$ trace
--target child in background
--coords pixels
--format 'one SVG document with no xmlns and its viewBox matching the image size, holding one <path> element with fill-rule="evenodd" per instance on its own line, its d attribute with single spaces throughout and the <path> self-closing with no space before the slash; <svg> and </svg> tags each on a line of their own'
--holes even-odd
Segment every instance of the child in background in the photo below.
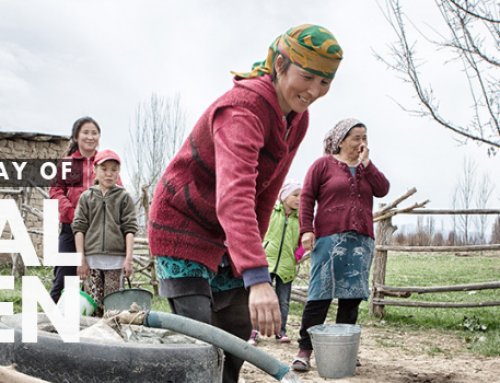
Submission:
<svg viewBox="0 0 500 383">
<path fill-rule="evenodd" d="M 300 233 L 299 226 L 298 214 L 301 186 L 297 181 L 291 180 L 286 180 L 279 193 L 279 201 L 274 207 L 270 221 L 269 227 L 265 236 L 263 244 L 269 265 L 269 271 L 274 284 L 279 303 L 281 318 L 281 325 L 280 334 L 275 337 L 282 343 L 289 343 L 290 340 L 286 333 L 286 328 L 291 292 L 292 283 L 296 276 L 296 267 L 297 263 L 296 252 L 298 250 Z M 253 345 L 257 344 L 258 334 L 257 330 L 252 330 L 251 336 L 248 342 Z"/>
<path fill-rule="evenodd" d="M 75 237 L 76 250 L 82 254 L 81 265 L 77 269 L 77 273 L 84 281 L 84 289 L 97 302 L 96 316 L 103 316 L 103 297 L 119 289 L 122 274 L 127 277 L 133 273 L 133 248 L 134 236 L 138 229 L 134 204 L 132 199 L 125 189 L 117 185 L 120 171 L 120 158 L 116 153 L 110 150 L 105 150 L 100 152 L 95 156 L 94 169 L 96 184 L 83 193 L 79 200 L 72 226 Z"/>
</svg>

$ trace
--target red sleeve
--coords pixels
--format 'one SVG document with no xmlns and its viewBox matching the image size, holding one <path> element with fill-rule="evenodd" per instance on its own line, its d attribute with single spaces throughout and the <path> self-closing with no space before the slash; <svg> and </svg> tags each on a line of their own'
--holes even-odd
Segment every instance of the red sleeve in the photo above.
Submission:
<svg viewBox="0 0 500 383">
<path fill-rule="evenodd" d="M 365 169 L 366 180 L 370 183 L 372 190 L 374 196 L 380 198 L 385 196 L 388 194 L 390 185 L 389 182 L 383 173 L 379 171 L 377 167 L 373 163 L 370 159 L 369 165 Z"/>
<path fill-rule="evenodd" d="M 246 109 L 239 107 L 231 107 L 219 111 L 214 119 L 213 126 L 213 137 L 215 150 L 216 184 L 216 209 L 218 218 L 226 236 L 226 245 L 236 271 L 241 274 L 246 270 L 269 266 L 262 246 L 262 240 L 257 219 L 256 208 L 256 183 L 259 153 L 264 144 L 265 131 L 264 127 L 258 118 Z"/>
<path fill-rule="evenodd" d="M 67 186 L 52 186 L 49 190 L 49 195 L 51 199 L 57 199 L 59 202 L 59 213 L 61 222 L 72 222 L 74 214 L 75 209 L 67 196 Z"/>
<path fill-rule="evenodd" d="M 300 207 L 299 211 L 300 229 L 301 234 L 308 232 L 314 232 L 314 211 L 315 205 L 319 191 L 320 179 L 320 163 L 319 160 L 314 162 L 309 169 L 304 180 L 303 186 L 300 197 Z"/>
</svg>

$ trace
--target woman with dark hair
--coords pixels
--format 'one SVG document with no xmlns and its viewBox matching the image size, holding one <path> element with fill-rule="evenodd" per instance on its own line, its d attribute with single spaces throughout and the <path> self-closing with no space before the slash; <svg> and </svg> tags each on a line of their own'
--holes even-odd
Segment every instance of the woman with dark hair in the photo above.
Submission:
<svg viewBox="0 0 500 383">
<path fill-rule="evenodd" d="M 81 194 L 94 184 L 94 158 L 98 147 L 101 134 L 101 130 L 97 122 L 92 117 L 82 117 L 75 121 L 73 125 L 71 137 L 68 149 L 63 158 L 71 159 L 82 173 L 82 182 L 77 185 L 68 184 L 61 180 L 58 180 L 57 184 L 50 188 L 49 194 L 52 199 L 58 199 L 59 203 L 59 220 L 61 224 L 61 229 L 59 237 L 59 252 L 63 253 L 76 252 L 74 236 L 71 227 L 76 207 Z M 53 300 L 57 303 L 64 287 L 64 276 L 77 276 L 77 266 L 56 266 L 54 269 L 54 276 L 52 288 L 50 294 Z"/>
<path fill-rule="evenodd" d="M 250 73 L 236 73 L 234 87 L 215 101 L 204 113 L 179 151 L 169 164 L 157 185 L 152 201 L 148 228 L 151 253 L 157 257 L 157 269 L 160 281 L 160 294 L 168 299 L 173 312 L 219 327 L 245 340 L 249 337 L 253 326 L 266 336 L 279 335 L 281 321 L 278 300 L 272 286 L 265 254 L 262 243 L 278 193 L 308 127 L 308 106 L 327 93 L 342 57 L 342 51 L 333 35 L 325 28 L 315 25 L 300 25 L 279 36 L 270 46 L 266 60 L 255 64 Z M 237 382 L 243 360 L 226 353 L 223 374 L 223 383 Z"/>
<path fill-rule="evenodd" d="M 389 192 L 389 182 L 369 158 L 366 126 L 356 119 L 350 118 L 341 121 L 328 132 L 324 141 L 324 155 L 313 163 L 306 174 L 300 201 L 300 228 L 302 245 L 305 251 L 311 251 L 311 267 L 307 302 L 302 315 L 298 354 L 292 363 L 292 369 L 299 371 L 307 371 L 310 367 L 310 358 L 313 348 L 307 329 L 315 325 L 324 323 L 333 298 L 338 298 L 338 308 L 335 323 L 355 324 L 357 320 L 359 304 L 369 296 L 368 280 L 374 245 L 374 236 L 372 210 L 374 197 L 383 197 Z"/>
</svg>

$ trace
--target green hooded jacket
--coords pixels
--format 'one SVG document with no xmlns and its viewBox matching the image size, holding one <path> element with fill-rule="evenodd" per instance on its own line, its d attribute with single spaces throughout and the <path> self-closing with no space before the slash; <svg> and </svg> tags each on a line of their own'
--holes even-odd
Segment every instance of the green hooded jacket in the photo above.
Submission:
<svg viewBox="0 0 500 383">
<path fill-rule="evenodd" d="M 269 227 L 265 236 L 263 244 L 269 265 L 269 272 L 278 275 L 285 284 L 294 280 L 296 276 L 296 260 L 294 254 L 299 244 L 300 231 L 299 229 L 298 210 L 292 211 L 286 218 L 284 204 L 280 202 L 274 207 L 270 221 Z"/>
</svg>

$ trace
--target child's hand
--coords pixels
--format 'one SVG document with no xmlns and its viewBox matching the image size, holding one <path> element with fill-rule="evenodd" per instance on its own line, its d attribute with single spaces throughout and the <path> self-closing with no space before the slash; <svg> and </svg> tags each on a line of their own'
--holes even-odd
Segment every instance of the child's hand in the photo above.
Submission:
<svg viewBox="0 0 500 383">
<path fill-rule="evenodd" d="M 124 275 L 126 277 L 130 277 L 133 273 L 133 260 L 131 259 L 126 258 L 123 265 Z"/>
<path fill-rule="evenodd" d="M 82 261 L 82 262 L 81 266 L 78 266 L 77 269 L 77 274 L 80 278 L 82 281 L 90 276 L 90 269 L 86 261 Z"/>
</svg>

